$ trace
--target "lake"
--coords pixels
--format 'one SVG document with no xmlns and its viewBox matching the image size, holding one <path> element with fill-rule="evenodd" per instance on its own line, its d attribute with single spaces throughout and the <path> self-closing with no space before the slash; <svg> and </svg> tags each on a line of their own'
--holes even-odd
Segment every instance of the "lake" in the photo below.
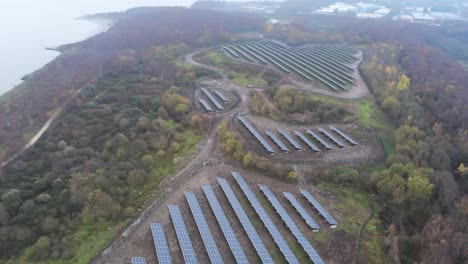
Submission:
<svg viewBox="0 0 468 264">
<path fill-rule="evenodd" d="M 139 6 L 189 6 L 196 0 L 65 0 L 4 0 L 0 12 L 0 31 L 2 35 L 0 43 L 0 96 L 21 82 L 20 79 L 27 74 L 40 68 L 58 56 L 58 52 L 44 50 L 46 47 L 55 47 L 59 45 L 81 41 L 107 29 L 106 25 L 75 19 L 81 16 L 98 13 L 120 11 Z"/>
</svg>

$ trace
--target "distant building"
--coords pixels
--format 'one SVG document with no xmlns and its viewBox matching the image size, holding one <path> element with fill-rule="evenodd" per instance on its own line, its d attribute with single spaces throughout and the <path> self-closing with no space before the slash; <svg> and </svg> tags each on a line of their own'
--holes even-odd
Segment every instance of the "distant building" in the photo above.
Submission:
<svg viewBox="0 0 468 264">
<path fill-rule="evenodd" d="M 371 13 L 357 13 L 356 16 L 358 18 L 381 18 L 385 16 L 381 14 Z"/>
<path fill-rule="evenodd" d="M 372 4 L 360 2 L 356 4 L 359 13 L 372 13 L 380 9 L 385 8 L 384 6 L 383 6 Z"/>
<path fill-rule="evenodd" d="M 391 9 L 384 7 L 385 8 L 381 8 L 375 11 L 374 13 L 376 14 L 380 14 L 384 16 L 389 14 L 391 11 Z"/>
<path fill-rule="evenodd" d="M 337 15 L 346 15 L 346 14 L 355 16 L 359 18 L 381 18 L 387 15 L 392 11 L 388 7 L 378 5 L 365 3 L 361 2 L 354 4 L 355 5 L 341 2 L 337 2 L 327 7 L 323 7 L 312 12 L 316 14 Z"/>
<path fill-rule="evenodd" d="M 412 12 L 411 14 L 413 18 L 414 21 L 419 22 L 425 22 L 437 20 L 435 18 L 428 13 Z"/>
</svg>

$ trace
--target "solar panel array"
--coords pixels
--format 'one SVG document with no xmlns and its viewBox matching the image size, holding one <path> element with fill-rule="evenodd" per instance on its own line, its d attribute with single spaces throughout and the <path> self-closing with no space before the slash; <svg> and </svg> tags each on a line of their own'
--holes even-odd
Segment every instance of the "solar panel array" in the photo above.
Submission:
<svg viewBox="0 0 468 264">
<path fill-rule="evenodd" d="M 306 132 L 310 135 L 321 144 L 328 150 L 332 150 L 333 149 L 331 145 L 327 142 L 324 140 L 313 131 L 309 129 L 306 129 Z"/>
<path fill-rule="evenodd" d="M 311 193 L 305 190 L 301 189 L 300 191 L 302 195 L 306 198 L 308 202 L 312 204 L 315 209 L 321 214 L 330 225 L 332 228 L 337 226 L 339 224 L 338 223 L 328 212 L 325 208 L 323 208 L 321 204 L 313 197 Z"/>
<path fill-rule="evenodd" d="M 213 112 L 213 110 L 209 104 L 203 99 L 200 98 L 199 101 L 203 106 L 204 107 L 206 111 L 211 112 Z"/>
<path fill-rule="evenodd" d="M 288 227 L 303 248 L 311 260 L 316 264 L 324 264 L 324 262 L 310 243 L 284 208 L 279 201 L 267 186 L 259 183 L 259 187 L 280 216 L 281 218 Z"/>
<path fill-rule="evenodd" d="M 229 222 L 213 190 L 210 185 L 203 185 L 202 188 L 213 212 L 222 231 L 224 236 L 225 237 L 232 252 L 238 264 L 249 263 L 247 258 L 236 236 L 234 231 Z"/>
<path fill-rule="evenodd" d="M 229 102 L 228 98 L 223 94 L 219 91 L 217 90 L 215 90 L 215 92 L 222 101 L 227 103 L 228 102 Z"/>
<path fill-rule="evenodd" d="M 332 126 L 329 126 L 330 128 L 331 129 L 337 133 L 346 140 L 353 145 L 358 146 L 356 145 L 360 145 L 359 144 L 349 137 L 344 133 L 338 129 Z"/>
<path fill-rule="evenodd" d="M 235 195 L 229 184 L 226 180 L 222 178 L 218 178 L 218 181 L 221 187 L 233 209 L 236 215 L 244 229 L 252 244 L 261 260 L 265 264 L 273 264 L 274 262 L 272 258 L 249 218 L 239 201 Z"/>
<path fill-rule="evenodd" d="M 349 65 L 358 60 L 354 55 L 358 52 L 343 45 L 334 45 L 330 44 L 324 45 L 312 45 L 295 48 L 273 41 L 258 41 L 228 45 L 239 57 L 245 59 L 250 62 L 258 62 L 264 64 L 272 64 L 287 73 L 295 73 L 303 78 L 307 80 L 318 80 L 328 87 L 336 91 L 340 91 L 347 90 L 357 82 L 352 74 L 354 69 Z"/>
<path fill-rule="evenodd" d="M 278 129 L 278 132 L 289 141 L 291 145 L 293 145 L 296 150 L 303 150 L 303 149 L 286 131 L 282 129 Z"/>
<path fill-rule="evenodd" d="M 242 116 L 238 116 L 238 118 L 240 121 L 249 131 L 261 144 L 266 150 L 267 152 L 271 153 L 275 153 L 275 151 L 272 147 L 249 122 Z"/>
<path fill-rule="evenodd" d="M 283 192 L 284 197 L 288 200 L 295 209 L 300 215 L 309 227 L 314 230 L 317 231 L 321 228 L 320 227 L 317 223 L 307 212 L 302 206 L 299 202 L 294 195 L 288 192 Z"/>
<path fill-rule="evenodd" d="M 164 230 L 163 225 L 159 223 L 151 223 L 151 226 L 150 224 L 153 239 L 157 257 L 158 261 L 159 264 L 170 264 L 172 263 L 172 259 L 170 253 Z"/>
<path fill-rule="evenodd" d="M 146 264 L 146 258 L 142 257 L 133 257 L 131 258 L 132 264 Z"/>
<path fill-rule="evenodd" d="M 210 92 L 205 88 L 201 88 L 202 91 L 219 110 L 224 110 L 224 108 Z"/>
<path fill-rule="evenodd" d="M 209 226 L 204 216 L 201 208 L 194 193 L 186 192 L 185 195 L 191 211 L 194 218 L 203 242 L 207 251 L 209 257 L 212 264 L 220 264 L 224 263 L 217 245 L 213 236 L 209 228 Z"/>
<path fill-rule="evenodd" d="M 265 210 L 253 193 L 248 185 L 240 174 L 236 172 L 232 172 L 232 174 L 235 179 L 252 206 L 262 221 L 282 253 L 286 259 L 288 263 L 300 263 L 296 257 L 279 231 Z"/>
<path fill-rule="evenodd" d="M 314 144 L 306 137 L 305 136 L 305 135 L 298 131 L 294 131 L 295 135 L 296 135 L 312 149 L 313 151 L 317 152 L 321 152 L 319 148 Z"/>
<path fill-rule="evenodd" d="M 332 135 L 327 131 L 321 128 L 318 128 L 318 130 L 326 136 L 333 141 L 339 146 L 342 148 L 344 148 L 347 146 L 342 143 L 342 142 Z"/>
<path fill-rule="evenodd" d="M 223 49 L 228 51 L 229 53 L 235 57 L 239 57 L 239 55 L 234 51 L 230 48 L 226 46 L 222 46 Z"/>
<path fill-rule="evenodd" d="M 180 210 L 179 206 L 175 205 L 168 205 L 169 210 L 170 214 L 178 240 L 181 249 L 183 254 L 184 262 L 190 264 L 197 264 L 198 262 L 197 258 L 184 221 Z"/>
<path fill-rule="evenodd" d="M 289 152 L 290 151 L 285 145 L 275 134 L 268 130 L 265 130 L 265 132 L 275 143 L 281 150 L 285 152 Z"/>
</svg>

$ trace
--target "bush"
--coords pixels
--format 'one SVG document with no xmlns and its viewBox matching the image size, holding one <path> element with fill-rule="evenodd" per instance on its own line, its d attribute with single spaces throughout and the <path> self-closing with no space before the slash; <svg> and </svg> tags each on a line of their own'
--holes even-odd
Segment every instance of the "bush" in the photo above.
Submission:
<svg viewBox="0 0 468 264">
<path fill-rule="evenodd" d="M 26 254 L 26 255 L 29 260 L 36 261 L 43 260 L 47 258 L 48 258 L 49 254 L 50 254 L 51 244 L 49 237 L 45 236 L 43 236 L 38 239 L 34 245 L 27 249 Z"/>
</svg>

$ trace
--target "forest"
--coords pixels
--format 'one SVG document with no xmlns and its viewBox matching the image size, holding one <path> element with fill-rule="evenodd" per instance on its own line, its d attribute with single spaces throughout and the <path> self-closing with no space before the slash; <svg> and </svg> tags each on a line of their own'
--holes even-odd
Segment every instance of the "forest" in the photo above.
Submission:
<svg viewBox="0 0 468 264">
<path fill-rule="evenodd" d="M 464 99 L 468 96 L 468 74 L 458 61 L 463 59 L 465 47 L 458 44 L 463 41 L 463 34 L 456 34 L 463 30 L 456 24 L 448 24 L 439 28 L 422 25 L 385 21 L 369 23 L 361 20 L 321 16 L 300 16 L 291 24 L 285 27 L 277 27 L 270 34 L 275 37 L 297 45 L 313 42 L 334 41 L 345 41 L 363 48 L 366 58 L 360 68 L 377 102 L 397 127 L 393 134 L 394 153 L 388 156 L 386 162 L 387 169 L 375 173 L 375 185 L 370 185 L 379 195 L 386 208 L 380 215 L 387 227 L 389 238 L 398 241 L 399 251 L 393 246 L 389 246 L 390 253 L 402 263 L 463 263 L 467 261 L 468 255 L 466 244 L 468 240 L 466 225 L 468 214 L 467 208 L 468 172 L 464 165 L 468 159 L 468 109 Z M 326 26 L 328 33 L 322 32 Z"/>
<path fill-rule="evenodd" d="M 136 216 L 147 198 L 153 193 L 162 179 L 182 166 L 195 150 L 195 146 L 203 137 L 211 122 L 211 116 L 194 113 L 191 102 L 196 80 L 208 76 L 213 73 L 174 62 L 177 58 L 195 48 L 215 44 L 236 32 L 261 28 L 260 20 L 241 15 L 222 15 L 207 11 L 195 11 L 179 8 L 130 9 L 108 33 L 98 35 L 84 42 L 64 47 L 62 56 L 33 76 L 21 87 L 3 97 L 0 104 L 3 129 L 0 134 L 1 142 L 10 141 L 16 143 L 6 146 L 9 155 L 25 142 L 15 133 L 28 130 L 60 102 L 68 101 L 60 116 L 33 148 L 11 163 L 4 170 L 0 187 L 0 260 L 18 256 L 10 261 L 49 263 L 52 259 L 71 263 L 87 263 L 125 225 L 127 220 Z M 52 77 L 61 72 L 67 72 L 63 79 L 56 80 Z M 33 105 L 27 98 L 41 93 Z M 88 60 L 85 54 L 103 54 Z M 75 80 L 94 80 L 90 82 L 70 83 Z M 38 113 L 34 119 L 30 116 L 32 112 Z M 23 102 L 31 107 L 22 108 Z M 94 63 L 98 64 L 92 67 L 84 66 Z M 27 122 L 28 117 L 35 122 Z"/>
</svg>

